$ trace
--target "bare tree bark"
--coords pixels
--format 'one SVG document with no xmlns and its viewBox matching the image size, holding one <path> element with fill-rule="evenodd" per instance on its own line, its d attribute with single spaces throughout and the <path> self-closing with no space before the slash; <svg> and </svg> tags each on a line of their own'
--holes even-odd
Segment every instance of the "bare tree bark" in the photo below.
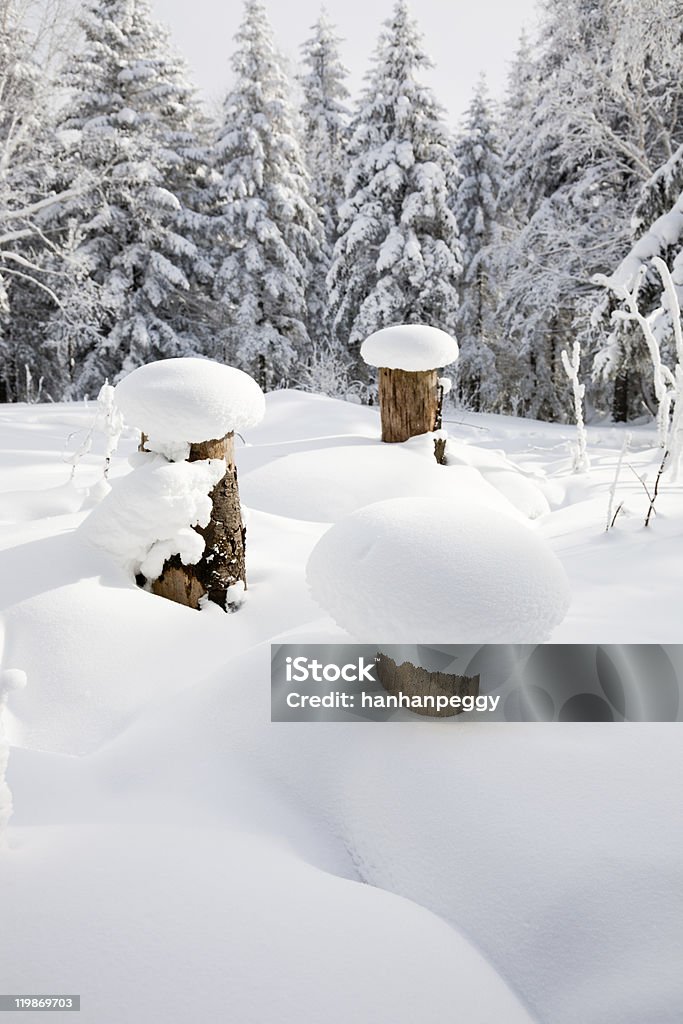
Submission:
<svg viewBox="0 0 683 1024">
<path fill-rule="evenodd" d="M 398 666 L 394 660 L 378 651 L 376 666 L 378 678 L 385 690 L 394 695 L 401 693 L 407 696 L 443 696 L 449 698 L 456 696 L 478 696 L 480 679 L 479 674 L 473 677 L 461 676 L 438 672 L 429 672 L 423 668 L 414 666 L 411 662 L 405 662 Z M 411 708 L 415 713 L 430 717 L 449 717 L 463 712 L 462 708 L 448 707 L 444 709 L 428 708 Z"/>
<path fill-rule="evenodd" d="M 438 415 L 438 376 L 436 370 L 420 371 L 415 372 L 381 367 L 379 371 L 379 395 L 382 430 L 382 441 L 391 443 L 404 441 L 414 436 L 434 431 L 436 427 Z"/>
</svg>

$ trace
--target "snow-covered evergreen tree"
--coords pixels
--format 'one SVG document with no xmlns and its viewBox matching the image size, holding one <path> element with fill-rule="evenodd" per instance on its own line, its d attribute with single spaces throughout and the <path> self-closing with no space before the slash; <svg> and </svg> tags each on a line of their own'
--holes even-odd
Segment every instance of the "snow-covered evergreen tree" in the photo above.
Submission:
<svg viewBox="0 0 683 1024">
<path fill-rule="evenodd" d="M 50 228 L 54 233 L 71 238 L 71 272 L 57 289 L 60 304 L 45 326 L 45 343 L 64 356 L 73 368 L 67 394 L 93 393 L 107 377 L 111 380 L 152 359 L 189 354 L 201 347 L 196 334 L 198 291 L 209 278 L 209 264 L 196 242 L 184 207 L 196 177 L 200 151 L 193 132 L 198 107 L 183 64 L 170 50 L 167 33 L 152 19 L 147 0 L 91 0 L 81 17 L 85 44 L 66 70 L 61 83 L 71 95 L 60 116 L 59 129 L 66 138 L 64 181 L 81 180 L 77 195 L 57 207 Z"/>
<path fill-rule="evenodd" d="M 457 372 L 458 391 L 462 400 L 475 409 L 491 409 L 497 407 L 501 388 L 501 378 L 496 367 L 496 352 L 499 340 L 497 316 L 498 290 L 495 279 L 495 263 L 501 235 L 498 219 L 498 201 L 502 180 L 502 165 L 498 133 L 483 75 L 473 96 L 466 118 L 464 129 L 456 144 L 456 157 L 461 177 L 454 205 L 465 269 L 461 284 L 461 297 L 457 331 L 460 348 Z"/>
<path fill-rule="evenodd" d="M 349 94 L 346 84 L 348 73 L 340 58 L 339 49 L 340 40 L 324 9 L 312 29 L 312 35 L 302 46 L 304 68 L 299 77 L 303 92 L 302 108 L 304 153 L 311 180 L 311 194 L 318 207 L 325 230 L 325 254 L 328 259 L 337 238 L 338 210 L 344 197 L 344 184 L 347 160 L 346 149 L 350 112 L 347 106 Z"/>
<path fill-rule="evenodd" d="M 511 337 L 504 320 L 509 298 L 508 278 L 519 262 L 515 244 L 522 229 L 529 219 L 533 193 L 532 182 L 542 165 L 537 166 L 527 160 L 528 127 L 538 92 L 536 53 L 526 33 L 522 31 L 509 73 L 506 93 L 500 106 L 499 133 L 501 149 L 501 171 L 496 206 L 498 237 L 496 245 L 490 250 L 491 272 L 498 285 L 496 321 L 496 332 L 499 342 L 495 357 L 495 375 L 497 390 L 495 408 L 502 413 L 523 414 L 525 410 L 525 398 L 528 394 L 528 362 L 517 340 Z"/>
<path fill-rule="evenodd" d="M 537 63 L 534 49 L 526 32 L 522 30 L 514 57 L 509 70 L 506 92 L 501 106 L 500 129 L 504 174 L 498 199 L 498 212 L 504 212 L 506 222 L 513 225 L 527 222 L 532 192 L 524 176 L 534 169 L 527 160 L 526 149 L 528 137 L 524 126 L 528 125 L 537 93 Z"/>
<path fill-rule="evenodd" d="M 238 366 L 255 375 L 263 387 L 271 387 L 286 379 L 296 358 L 305 359 L 310 350 L 308 295 L 312 267 L 320 263 L 324 232 L 314 207 L 290 98 L 290 90 L 263 5 L 257 0 L 246 0 L 243 22 L 236 37 L 237 49 L 232 60 L 236 80 L 224 103 L 224 122 L 216 147 L 215 169 L 219 179 L 214 189 L 215 237 L 217 268 L 215 295 L 222 307 L 225 325 L 217 334 L 214 356 Z"/>
<path fill-rule="evenodd" d="M 336 244 L 328 280 L 330 306 L 336 338 L 355 352 L 364 338 L 381 327 L 403 322 L 426 322 L 450 332 L 455 331 L 461 263 L 456 220 L 448 204 L 457 179 L 451 139 L 442 119 L 442 111 L 430 89 L 420 82 L 419 75 L 432 65 L 423 48 L 419 32 L 404 0 L 398 0 L 379 42 L 370 75 L 355 121 L 350 147 L 352 161 L 346 183 L 346 200 L 341 209 L 340 236 Z"/>
<path fill-rule="evenodd" d="M 297 380 L 299 386 L 312 386 L 317 381 L 323 384 L 328 392 L 332 381 L 337 389 L 344 378 L 345 351 L 334 343 L 327 315 L 326 279 L 338 234 L 339 210 L 344 197 L 344 183 L 347 170 L 347 152 L 350 111 L 347 106 L 349 94 L 346 84 L 348 72 L 341 60 L 339 49 L 340 40 L 324 9 L 312 29 L 312 35 L 302 46 L 303 69 L 298 78 L 303 92 L 301 111 L 303 126 L 303 149 L 311 184 L 311 194 L 324 228 L 324 241 L 320 251 L 320 259 L 311 265 L 311 280 L 308 292 L 309 326 L 313 350 Z"/>
<path fill-rule="evenodd" d="M 547 419 L 563 419 L 569 410 L 560 350 L 573 344 L 578 300 L 590 290 L 596 237 L 603 233 L 603 245 L 612 242 L 614 208 L 604 200 L 614 182 L 614 165 L 598 150 L 587 161 L 579 153 L 579 133 L 572 127 L 574 106 L 594 110 L 603 95 L 594 91 L 594 76 L 603 74 L 608 55 L 603 0 L 571 0 L 564 5 L 555 0 L 547 0 L 541 41 L 533 66 L 517 81 L 527 93 L 506 150 L 505 162 L 508 178 L 502 202 L 512 212 L 511 227 L 498 271 L 502 292 L 499 314 L 503 329 L 517 350 L 520 411 Z"/>
</svg>

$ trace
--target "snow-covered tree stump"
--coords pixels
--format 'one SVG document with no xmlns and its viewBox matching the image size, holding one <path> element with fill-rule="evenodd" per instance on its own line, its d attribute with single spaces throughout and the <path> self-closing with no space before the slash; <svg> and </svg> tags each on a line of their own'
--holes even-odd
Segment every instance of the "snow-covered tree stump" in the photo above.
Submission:
<svg viewBox="0 0 683 1024">
<path fill-rule="evenodd" d="M 390 443 L 407 441 L 410 437 L 432 432 L 440 426 L 440 389 L 437 368 L 453 363 L 458 358 L 458 346 L 453 338 L 439 329 L 423 325 L 408 324 L 384 328 L 370 336 L 361 346 L 361 355 L 366 363 L 379 369 L 379 394 L 382 441 Z"/>
<path fill-rule="evenodd" d="M 110 506 L 93 517 L 97 542 L 123 557 L 126 565 L 153 593 L 197 609 L 205 598 L 228 610 L 237 606 L 246 587 L 245 541 L 246 533 L 242 518 L 234 454 L 234 432 L 259 422 L 265 410 L 264 395 L 254 380 L 240 370 L 202 359 L 168 359 L 140 367 L 116 385 L 115 400 L 127 423 L 141 430 L 143 443 L 125 495 L 112 491 Z M 124 529 L 131 533 L 131 543 L 127 544 Z M 139 486 L 135 487 L 135 474 L 140 474 Z"/>
<path fill-rule="evenodd" d="M 242 521 L 236 468 L 234 460 L 234 433 L 230 432 L 224 438 L 191 445 L 187 461 L 191 462 L 212 459 L 225 460 L 226 472 L 210 493 L 212 508 L 211 518 L 205 527 L 195 526 L 196 531 L 204 538 L 205 546 L 204 553 L 197 563 L 183 564 L 179 555 L 175 555 L 166 561 L 161 576 L 150 584 L 153 593 L 195 608 L 204 596 L 225 608 L 229 602 L 229 589 L 239 589 L 240 583 L 246 590 L 246 575 L 245 552 L 246 529 Z"/>
</svg>

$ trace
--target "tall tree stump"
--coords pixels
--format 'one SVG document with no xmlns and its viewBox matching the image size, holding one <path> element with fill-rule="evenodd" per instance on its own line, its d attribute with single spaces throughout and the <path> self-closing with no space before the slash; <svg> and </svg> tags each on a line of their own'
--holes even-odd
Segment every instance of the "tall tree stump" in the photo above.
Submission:
<svg viewBox="0 0 683 1024">
<path fill-rule="evenodd" d="M 152 583 L 152 593 L 197 609 L 203 596 L 225 608 L 230 587 L 241 582 L 246 590 L 245 544 L 246 529 L 242 521 L 236 469 L 234 458 L 234 433 L 230 432 L 225 437 L 191 445 L 188 458 L 190 462 L 211 459 L 225 459 L 227 472 L 211 492 L 212 511 L 210 520 L 206 527 L 193 527 L 205 540 L 205 550 L 200 562 L 184 565 L 177 554 L 167 561 L 160 577 Z"/>
<path fill-rule="evenodd" d="M 403 442 L 411 437 L 431 432 L 437 429 L 438 413 L 438 375 L 436 369 L 417 371 L 409 371 L 386 367 L 379 367 L 379 395 L 382 437 L 383 442 Z"/>
<path fill-rule="evenodd" d="M 430 433 L 441 429 L 441 405 L 443 390 L 439 383 L 437 368 L 452 364 L 458 357 L 458 346 L 456 340 L 442 330 L 427 325 L 415 324 L 404 324 L 384 328 L 369 336 L 362 344 L 360 354 L 367 365 L 377 367 L 379 372 L 379 400 L 383 443 L 403 442 L 414 436 Z M 445 437 L 437 437 L 435 441 L 435 457 L 438 463 L 445 463 Z"/>
</svg>

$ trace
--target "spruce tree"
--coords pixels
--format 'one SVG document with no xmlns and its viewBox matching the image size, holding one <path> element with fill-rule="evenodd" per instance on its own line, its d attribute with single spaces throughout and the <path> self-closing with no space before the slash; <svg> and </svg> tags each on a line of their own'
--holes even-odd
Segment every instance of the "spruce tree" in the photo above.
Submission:
<svg viewBox="0 0 683 1024">
<path fill-rule="evenodd" d="M 582 91 L 585 81 L 576 73 L 584 58 L 581 52 L 592 32 L 585 22 L 579 22 L 577 9 L 583 0 L 571 0 L 571 10 L 563 11 L 555 0 L 545 4 L 545 16 L 540 43 L 531 60 L 529 52 L 519 54 L 508 109 L 513 119 L 504 157 L 506 180 L 500 203 L 508 213 L 511 230 L 500 253 L 498 276 L 503 286 L 498 317 L 517 354 L 518 412 L 550 420 L 565 418 L 565 389 L 559 351 L 573 342 L 575 289 L 582 278 L 581 247 L 576 248 L 574 235 L 586 211 L 575 209 L 570 192 L 577 163 L 567 140 L 567 103 L 587 101 Z"/>
<path fill-rule="evenodd" d="M 311 181 L 311 195 L 318 207 L 325 230 L 325 257 L 329 258 L 337 237 L 338 211 L 344 196 L 344 183 L 347 167 L 346 148 L 350 114 L 347 104 L 349 94 L 346 84 L 348 73 L 341 60 L 339 52 L 340 40 L 326 14 L 324 10 L 312 28 L 312 35 L 302 46 L 304 71 L 299 77 L 303 92 L 302 112 L 304 153 Z"/>
<path fill-rule="evenodd" d="M 224 104 L 224 122 L 216 145 L 214 202 L 217 273 L 214 294 L 223 312 L 224 326 L 217 334 L 214 355 L 254 374 L 264 388 L 273 387 L 287 378 L 297 358 L 304 361 L 311 350 L 308 301 L 312 267 L 320 263 L 324 232 L 312 200 L 290 99 L 290 90 L 264 8 L 258 0 L 246 0 L 242 24 L 236 36 L 237 48 L 232 61 L 236 81 Z"/>
<path fill-rule="evenodd" d="M 198 296 L 209 275 L 209 264 L 193 236 L 193 229 L 183 204 L 188 201 L 198 171 L 199 146 L 193 135 L 197 104 L 181 61 L 171 52 L 166 31 L 152 20 L 147 0 L 93 0 L 82 15 L 83 48 L 64 73 L 62 84 L 71 92 L 57 125 L 68 139 L 63 175 L 66 185 L 78 179 L 81 185 L 74 197 L 56 208 L 51 230 L 71 237 L 71 273 L 58 289 L 60 305 L 45 327 L 46 344 L 66 350 L 73 370 L 67 394 L 94 393 L 106 378 L 113 380 L 146 361 L 196 352 L 201 345 L 196 328 Z"/>
<path fill-rule="evenodd" d="M 428 323 L 450 332 L 455 331 L 461 262 L 456 221 L 449 207 L 449 195 L 455 187 L 456 171 L 451 139 L 442 119 L 442 111 L 431 90 L 419 81 L 420 73 L 432 65 L 422 46 L 420 34 L 404 0 L 398 0 L 379 42 L 366 89 L 357 113 L 350 145 L 351 163 L 341 215 L 340 232 L 328 278 L 329 300 L 336 337 L 355 354 L 364 338 L 381 327 L 404 322 Z"/>
<path fill-rule="evenodd" d="M 476 89 L 466 116 L 464 130 L 457 142 L 456 156 L 461 177 L 456 196 L 454 210 L 459 228 L 465 271 L 461 283 L 461 298 L 457 330 L 460 352 L 457 368 L 458 389 L 461 399 L 474 408 L 492 409 L 497 406 L 501 384 L 500 375 L 496 367 L 496 351 L 499 347 L 496 313 L 498 293 L 495 277 L 495 261 L 501 234 L 498 218 L 498 201 L 502 180 L 502 166 L 499 138 L 483 75 Z"/>
<path fill-rule="evenodd" d="M 301 109 L 303 128 L 303 148 L 307 169 L 310 176 L 311 198 L 315 204 L 323 226 L 324 238 L 319 259 L 311 265 L 311 282 L 309 290 L 309 327 L 315 351 L 304 373 L 310 376 L 315 367 L 315 376 L 328 375 L 331 367 L 343 360 L 343 353 L 337 348 L 332 351 L 327 314 L 326 277 L 330 266 L 333 249 L 338 236 L 339 211 L 344 195 L 344 183 L 347 170 L 348 129 L 350 114 L 347 104 L 349 94 L 346 84 L 348 73 L 340 58 L 339 49 L 340 40 L 324 9 L 312 29 L 312 35 L 302 46 L 303 69 L 299 76 L 303 94 Z"/>
</svg>

